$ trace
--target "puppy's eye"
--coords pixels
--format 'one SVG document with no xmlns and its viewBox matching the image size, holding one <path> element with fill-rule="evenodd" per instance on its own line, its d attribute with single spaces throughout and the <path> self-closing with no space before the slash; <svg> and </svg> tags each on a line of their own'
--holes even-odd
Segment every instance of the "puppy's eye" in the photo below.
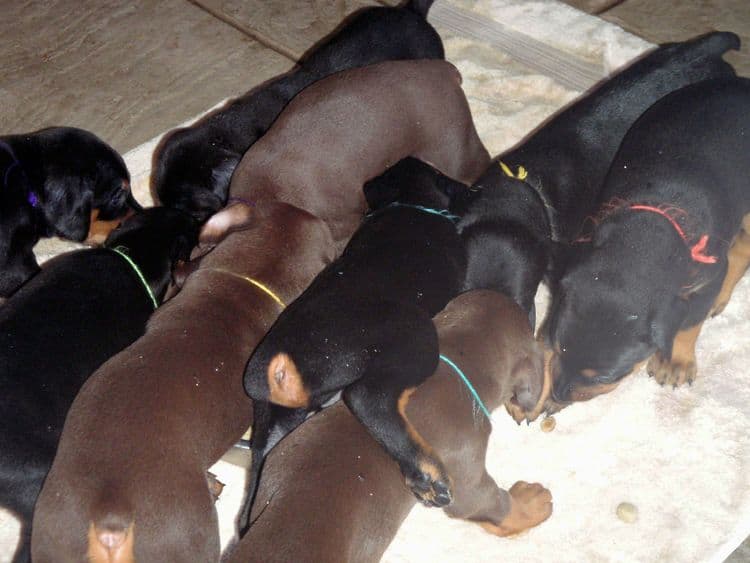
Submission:
<svg viewBox="0 0 750 563">
<path fill-rule="evenodd" d="M 599 372 L 595 369 L 591 368 L 586 368 L 580 371 L 581 375 L 588 378 L 595 378 L 599 376 Z"/>
</svg>

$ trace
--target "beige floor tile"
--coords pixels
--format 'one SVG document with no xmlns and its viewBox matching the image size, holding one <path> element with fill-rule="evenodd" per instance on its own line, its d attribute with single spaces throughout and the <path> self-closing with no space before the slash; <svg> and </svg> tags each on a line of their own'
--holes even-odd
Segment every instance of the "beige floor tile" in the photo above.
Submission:
<svg viewBox="0 0 750 563">
<path fill-rule="evenodd" d="M 0 74 L 0 133 L 23 132 L 51 125 L 66 124 L 90 129 L 123 152 L 209 107 L 227 96 L 237 94 L 291 67 L 291 61 L 265 47 L 185 0 L 84 0 L 80 1 L 53 0 L 45 2 L 23 1 L 5 2 L 0 23 L 0 48 L 3 70 Z"/>
</svg>

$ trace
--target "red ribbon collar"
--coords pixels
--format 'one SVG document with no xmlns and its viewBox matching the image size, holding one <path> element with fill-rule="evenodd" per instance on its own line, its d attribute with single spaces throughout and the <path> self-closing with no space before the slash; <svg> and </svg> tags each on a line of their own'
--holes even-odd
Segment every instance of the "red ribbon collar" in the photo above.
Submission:
<svg viewBox="0 0 750 563">
<path fill-rule="evenodd" d="M 697 242 L 691 244 L 690 238 L 678 222 L 678 218 L 682 218 L 687 217 L 687 212 L 675 206 L 667 205 L 654 206 L 642 204 L 632 204 L 623 200 L 616 199 L 605 204 L 599 214 L 595 217 L 588 217 L 588 219 L 596 225 L 600 222 L 607 216 L 616 211 L 623 209 L 628 209 L 636 211 L 643 211 L 655 213 L 667 219 L 690 249 L 691 257 L 694 262 L 705 264 L 713 264 L 717 262 L 717 257 L 705 254 L 708 243 L 709 235 L 705 233 L 698 238 Z M 583 241 L 590 240 L 590 237 L 583 237 L 578 241 Z"/>
<path fill-rule="evenodd" d="M 699 263 L 708 264 L 712 264 L 717 262 L 717 257 L 705 254 L 709 236 L 706 234 L 701 235 L 699 239 L 695 244 L 691 245 L 686 234 L 677 221 L 668 211 L 676 212 L 680 214 L 686 214 L 683 210 L 673 207 L 663 209 L 659 207 L 640 204 L 629 205 L 629 209 L 639 211 L 646 211 L 656 213 L 666 218 L 672 225 L 686 244 L 689 246 L 692 260 Z"/>
</svg>

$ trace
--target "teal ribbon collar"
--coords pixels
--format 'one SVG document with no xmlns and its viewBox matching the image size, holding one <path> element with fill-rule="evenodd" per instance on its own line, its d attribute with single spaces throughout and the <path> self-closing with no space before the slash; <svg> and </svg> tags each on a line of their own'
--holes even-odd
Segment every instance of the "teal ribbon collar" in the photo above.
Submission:
<svg viewBox="0 0 750 563">
<path fill-rule="evenodd" d="M 452 214 L 446 209 L 440 209 L 440 210 L 419 205 L 397 202 L 393 202 L 382 208 L 367 214 L 368 218 L 391 207 L 402 207 L 414 209 L 427 213 L 439 216 L 456 223 L 460 218 L 458 215 Z"/>
<path fill-rule="evenodd" d="M 485 415 L 489 419 L 491 419 L 491 414 L 480 398 L 478 393 L 471 383 L 468 378 L 456 364 L 450 359 L 442 354 L 440 354 L 438 358 L 451 367 L 459 376 L 472 395 L 475 404 Z"/>
</svg>

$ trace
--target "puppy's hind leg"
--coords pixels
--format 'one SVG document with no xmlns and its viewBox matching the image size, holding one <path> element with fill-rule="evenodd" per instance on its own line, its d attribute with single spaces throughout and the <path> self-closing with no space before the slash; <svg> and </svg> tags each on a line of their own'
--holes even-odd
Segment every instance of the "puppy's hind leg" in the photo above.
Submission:
<svg viewBox="0 0 750 563">
<path fill-rule="evenodd" d="M 552 513 L 552 497 L 550 492 L 540 484 L 520 481 L 514 484 L 509 491 L 502 490 L 483 468 L 478 485 L 459 491 L 458 484 L 455 504 L 445 509 L 451 517 L 464 519 L 478 523 L 487 531 L 497 536 L 509 536 L 535 526 L 546 520 Z"/>
<path fill-rule="evenodd" d="M 422 503 L 429 506 L 447 506 L 452 499 L 449 477 L 442 463 L 406 417 L 405 412 L 410 397 L 418 385 L 433 373 L 437 364 L 439 354 L 437 336 L 434 325 L 430 322 L 408 334 L 395 329 L 390 335 L 398 334 L 398 338 L 389 339 L 391 349 L 382 349 L 379 357 L 368 365 L 362 377 L 344 390 L 343 399 L 354 416 L 367 428 L 370 433 L 398 463 L 407 485 Z M 388 326 L 390 332 L 394 327 Z"/>
<path fill-rule="evenodd" d="M 750 265 L 750 213 L 744 217 L 741 230 L 736 237 L 733 242 L 728 253 L 728 268 L 723 284 L 710 313 L 711 316 L 715 316 L 721 313 L 729 302 L 734 288 Z"/>
<path fill-rule="evenodd" d="M 304 409 L 290 409 L 262 401 L 255 401 L 253 411 L 253 422 L 251 434 L 251 465 L 248 472 L 245 495 L 240 513 L 238 517 L 238 529 L 241 537 L 247 533 L 248 528 L 252 525 L 251 512 L 255 495 L 259 484 L 263 463 L 268 452 L 284 437 L 305 420 L 307 413 Z"/>
</svg>

